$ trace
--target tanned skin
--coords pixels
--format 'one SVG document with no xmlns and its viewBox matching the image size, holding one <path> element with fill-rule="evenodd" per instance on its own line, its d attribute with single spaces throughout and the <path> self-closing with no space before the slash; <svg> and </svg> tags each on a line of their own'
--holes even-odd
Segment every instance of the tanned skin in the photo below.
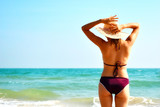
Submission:
<svg viewBox="0 0 160 107">
<path fill-rule="evenodd" d="M 94 44 L 98 46 L 101 51 L 103 59 L 103 63 L 104 62 L 108 64 L 115 65 L 117 61 L 121 61 L 121 65 L 127 64 L 131 49 L 138 35 L 140 26 L 138 23 L 131 23 L 119 25 L 113 24 L 110 23 L 113 22 L 117 22 L 118 20 L 118 18 L 116 16 L 116 15 L 108 18 L 100 19 L 93 22 L 91 22 L 83 26 L 82 25 L 82 30 L 85 34 Z M 93 27 L 99 23 L 110 24 L 110 29 L 112 33 L 115 33 L 120 32 L 124 29 L 129 28 L 133 29 L 129 37 L 125 40 L 121 40 L 121 45 L 120 50 L 116 51 L 115 46 L 113 45 L 111 45 L 111 38 L 108 38 L 107 36 L 108 41 L 106 41 L 92 33 L 90 30 Z M 118 107 L 127 107 L 130 94 L 129 93 L 129 83 L 122 91 L 115 96 L 115 106 Z M 99 96 L 100 102 L 102 107 L 112 107 L 112 95 L 101 85 L 103 84 L 99 84 Z M 113 76 L 113 72 L 115 68 L 114 66 L 108 66 L 104 65 L 103 71 L 101 76 Z M 128 78 L 127 67 L 125 66 L 118 68 L 118 73 L 117 77 L 123 77 Z"/>
</svg>

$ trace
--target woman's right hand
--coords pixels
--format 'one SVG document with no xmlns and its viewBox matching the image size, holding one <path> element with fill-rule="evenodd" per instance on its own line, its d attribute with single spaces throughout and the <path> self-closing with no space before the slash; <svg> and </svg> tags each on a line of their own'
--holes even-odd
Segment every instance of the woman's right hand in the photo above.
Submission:
<svg viewBox="0 0 160 107">
<path fill-rule="evenodd" d="M 114 16 L 110 16 L 109 18 L 100 19 L 102 23 L 107 24 L 109 24 L 111 22 L 117 22 L 118 20 L 117 21 L 118 17 L 116 17 L 117 15 Z"/>
<path fill-rule="evenodd" d="M 113 23 L 109 25 L 113 26 L 111 28 L 112 33 L 122 32 L 121 31 L 123 30 L 122 25 L 117 24 Z"/>
</svg>

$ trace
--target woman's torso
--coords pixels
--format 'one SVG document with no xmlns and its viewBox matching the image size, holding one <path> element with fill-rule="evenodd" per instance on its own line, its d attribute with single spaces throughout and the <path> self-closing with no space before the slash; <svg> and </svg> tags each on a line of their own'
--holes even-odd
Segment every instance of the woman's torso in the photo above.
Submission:
<svg viewBox="0 0 160 107">
<path fill-rule="evenodd" d="M 120 50 L 116 50 L 114 43 L 112 46 L 109 41 L 105 43 L 104 42 L 104 47 L 101 49 L 103 61 L 104 63 L 112 65 L 115 65 L 117 61 L 119 61 L 122 63 L 119 65 L 123 65 L 127 64 L 129 56 L 131 49 L 130 45 L 129 47 L 126 41 L 122 40 L 121 39 L 121 43 Z M 115 68 L 115 66 L 108 66 L 104 64 L 104 68 L 101 76 L 109 76 L 113 77 L 113 72 Z M 128 66 L 124 66 L 122 67 L 118 67 L 118 75 L 115 77 L 123 77 L 128 78 L 127 67 Z"/>
</svg>

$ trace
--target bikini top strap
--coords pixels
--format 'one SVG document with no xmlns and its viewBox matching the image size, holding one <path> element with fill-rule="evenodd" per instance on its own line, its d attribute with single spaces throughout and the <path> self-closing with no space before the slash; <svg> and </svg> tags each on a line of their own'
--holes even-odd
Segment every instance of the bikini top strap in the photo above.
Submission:
<svg viewBox="0 0 160 107">
<path fill-rule="evenodd" d="M 117 60 L 116 65 L 112 65 L 104 63 L 105 65 L 110 66 L 118 66 L 119 67 L 126 66 L 128 64 L 122 65 L 120 65 L 120 61 L 118 61 Z"/>
<path fill-rule="evenodd" d="M 105 65 L 110 66 L 115 66 L 117 65 L 112 65 L 104 63 Z"/>
<path fill-rule="evenodd" d="M 115 78 L 118 74 L 118 67 L 126 66 L 128 64 L 122 65 L 119 64 L 122 62 L 118 61 L 117 60 L 116 65 L 112 65 L 104 63 L 105 65 L 112 66 L 116 66 L 114 70 L 113 75 Z"/>
</svg>

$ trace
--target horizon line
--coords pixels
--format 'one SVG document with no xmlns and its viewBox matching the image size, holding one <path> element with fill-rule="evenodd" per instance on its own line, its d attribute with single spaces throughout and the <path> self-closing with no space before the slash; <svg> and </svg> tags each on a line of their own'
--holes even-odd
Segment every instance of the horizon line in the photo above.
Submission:
<svg viewBox="0 0 160 107">
<path fill-rule="evenodd" d="M 82 68 L 70 68 L 72 67 L 64 68 L 55 68 L 47 67 L 49 68 L 45 67 L 38 67 L 40 68 L 36 67 L 29 67 L 27 68 L 23 67 L 15 68 L 17 67 L 10 68 L 12 67 L 3 67 L 5 68 L 0 68 L 1 69 L 104 69 L 102 68 L 97 68 L 99 67 L 95 68 L 84 68 L 86 67 Z M 141 67 L 133 67 L 135 68 L 131 67 L 126 68 L 129 69 L 127 68 L 132 69 L 146 69 L 147 68 L 148 69 L 160 69 L 160 67 L 156 67 L 158 68 L 154 67 L 154 68 L 150 67 L 150 68 L 149 67 L 143 68 L 145 67 L 139 68 Z"/>
</svg>

